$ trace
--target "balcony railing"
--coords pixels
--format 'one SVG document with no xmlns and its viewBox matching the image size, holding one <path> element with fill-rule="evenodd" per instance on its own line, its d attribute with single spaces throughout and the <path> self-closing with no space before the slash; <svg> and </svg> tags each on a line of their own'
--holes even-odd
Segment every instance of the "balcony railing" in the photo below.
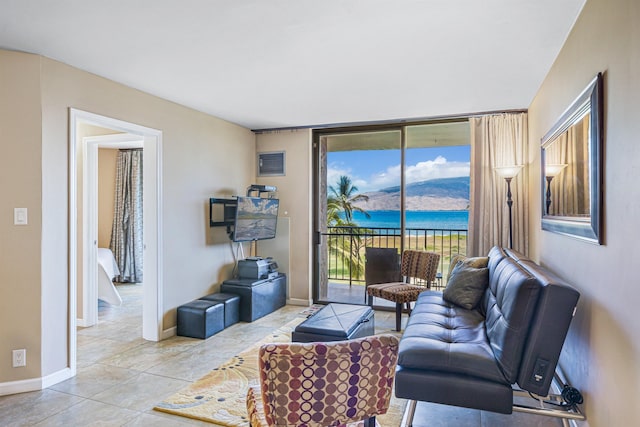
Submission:
<svg viewBox="0 0 640 427">
<path fill-rule="evenodd" d="M 446 283 L 446 273 L 449 267 L 451 256 L 457 254 L 466 255 L 468 230 L 464 229 L 428 229 L 414 228 L 406 229 L 403 236 L 400 228 L 368 228 L 339 226 L 341 227 L 329 227 L 325 236 L 328 248 L 327 268 L 328 280 L 335 282 L 364 285 L 365 248 L 369 247 L 384 248 L 396 248 L 400 253 L 401 243 L 404 238 L 404 249 L 424 250 L 440 254 L 439 277 Z"/>
</svg>

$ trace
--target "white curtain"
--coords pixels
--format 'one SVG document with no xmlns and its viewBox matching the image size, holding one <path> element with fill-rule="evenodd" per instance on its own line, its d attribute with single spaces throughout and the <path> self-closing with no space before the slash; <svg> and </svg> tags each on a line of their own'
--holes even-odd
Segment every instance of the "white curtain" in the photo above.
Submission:
<svg viewBox="0 0 640 427">
<path fill-rule="evenodd" d="M 590 123 L 590 116 L 588 113 L 581 121 L 570 127 L 567 131 L 560 135 L 545 150 L 545 164 L 562 164 L 566 165 L 557 176 L 551 180 L 549 215 L 584 217 L 588 216 L 590 211 L 589 178 L 589 146 L 588 142 Z"/>
<path fill-rule="evenodd" d="M 529 198 L 527 181 L 528 173 L 528 125 L 526 113 L 504 113 L 470 118 L 471 140 L 471 174 L 468 254 L 473 256 L 486 255 L 492 246 L 497 245 L 509 247 L 509 215 L 507 203 L 507 186 L 504 178 L 497 176 L 493 168 L 502 166 L 523 165 L 518 175 L 511 180 L 513 235 L 513 249 L 528 255 L 528 202 Z"/>
<path fill-rule="evenodd" d="M 142 191 L 143 185 L 142 177 L 143 173 L 142 163 L 143 153 L 141 149 L 120 150 L 117 159 L 114 211 L 110 247 L 117 262 L 120 273 L 114 280 L 118 282 L 142 283 L 143 279 L 143 195 Z"/>
</svg>

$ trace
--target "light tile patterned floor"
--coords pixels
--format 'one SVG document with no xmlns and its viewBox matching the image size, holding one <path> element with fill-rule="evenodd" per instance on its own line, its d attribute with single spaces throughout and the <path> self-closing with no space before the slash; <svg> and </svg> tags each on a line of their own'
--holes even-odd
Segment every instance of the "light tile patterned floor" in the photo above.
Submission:
<svg viewBox="0 0 640 427">
<path fill-rule="evenodd" d="M 125 304 L 120 307 L 101 306 L 99 313 L 99 324 L 91 328 L 79 328 L 78 333 L 78 368 L 76 377 L 55 385 L 45 390 L 0 397 L 0 426 L 151 426 L 155 427 L 193 425 L 209 426 L 213 424 L 153 411 L 152 406 L 200 377 L 281 325 L 298 315 L 304 308 L 297 306 L 287 306 L 252 323 L 238 323 L 206 340 L 176 337 L 158 343 L 142 340 L 141 285 L 118 285 Z M 544 427 L 561 425 L 557 420 L 522 414 L 507 416 L 440 405 L 419 403 L 413 427 L 458 426 L 489 427 L 504 426 Z M 390 332 L 395 326 L 394 313 L 377 311 L 375 316 L 376 332 Z"/>
</svg>

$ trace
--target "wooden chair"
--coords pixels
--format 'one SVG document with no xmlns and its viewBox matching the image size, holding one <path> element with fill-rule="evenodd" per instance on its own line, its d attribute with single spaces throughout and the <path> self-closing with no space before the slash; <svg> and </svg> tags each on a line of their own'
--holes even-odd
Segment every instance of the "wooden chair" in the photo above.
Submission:
<svg viewBox="0 0 640 427">
<path fill-rule="evenodd" d="M 316 427 L 322 426 L 375 427 L 375 416 L 385 414 L 389 408 L 396 368 L 399 339 L 392 334 L 382 334 L 344 341 L 301 343 L 273 343 L 261 345 L 259 352 L 259 385 L 249 388 L 246 401 L 251 427 L 267 426 Z"/>
<path fill-rule="evenodd" d="M 437 270 L 440 258 L 439 254 L 431 252 L 411 250 L 405 250 L 402 255 L 401 268 L 401 274 L 404 278 L 405 282 L 393 282 L 367 285 L 367 293 L 369 298 L 368 302 L 371 306 L 373 297 L 379 297 L 396 303 L 396 331 L 400 331 L 401 327 L 401 316 L 403 305 L 406 305 L 407 313 L 411 312 L 411 303 L 417 300 L 419 294 L 425 290 L 430 288 L 431 283 L 436 279 Z M 411 281 L 417 279 L 421 280 L 423 285 L 412 284 Z"/>
</svg>

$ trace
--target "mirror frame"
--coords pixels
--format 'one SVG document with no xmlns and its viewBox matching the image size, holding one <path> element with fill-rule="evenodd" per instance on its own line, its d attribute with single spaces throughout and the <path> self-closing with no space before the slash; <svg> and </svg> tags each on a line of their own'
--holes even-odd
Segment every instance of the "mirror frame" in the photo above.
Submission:
<svg viewBox="0 0 640 427">
<path fill-rule="evenodd" d="M 603 199 L 602 195 L 603 165 L 602 157 L 603 153 L 603 73 L 599 73 L 563 114 L 558 121 L 541 140 L 541 151 L 542 229 L 574 237 L 597 244 L 602 244 L 602 223 Z M 589 138 L 588 142 L 589 158 L 589 175 L 590 217 L 582 218 L 567 216 L 554 216 L 546 214 L 545 203 L 545 149 L 561 135 L 582 118 L 586 112 L 590 112 Z"/>
</svg>

